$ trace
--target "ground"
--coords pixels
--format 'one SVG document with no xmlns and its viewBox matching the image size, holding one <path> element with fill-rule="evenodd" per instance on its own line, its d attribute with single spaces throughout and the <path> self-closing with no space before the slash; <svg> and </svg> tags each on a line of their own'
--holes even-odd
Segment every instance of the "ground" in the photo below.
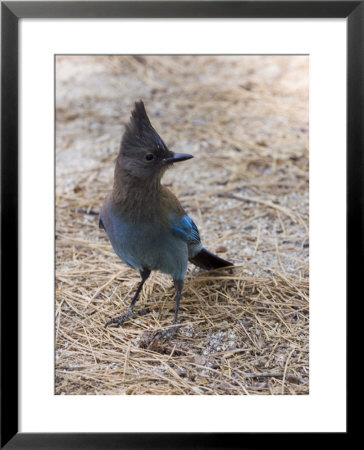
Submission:
<svg viewBox="0 0 364 450">
<path fill-rule="evenodd" d="M 55 301 L 56 365 L 55 394 L 309 394 L 308 211 L 308 58 L 304 56 L 129 56 L 57 56 L 56 61 L 56 297 Z M 166 275 L 154 272 L 146 283 L 134 310 L 141 313 L 119 328 L 103 327 L 107 319 L 124 313 L 139 282 L 139 273 L 123 264 L 113 251 L 105 232 L 98 228 L 96 214 L 112 185 L 114 164 L 123 130 L 135 101 L 143 100 L 152 123 L 171 150 L 194 154 L 194 159 L 182 163 L 167 172 L 163 181 L 178 197 L 197 225 L 205 247 L 234 263 L 235 269 L 207 272 L 190 265 L 180 306 L 181 329 L 170 339 L 158 339 L 155 333 L 171 325 L 174 312 L 174 292 L 172 280 Z"/>
</svg>

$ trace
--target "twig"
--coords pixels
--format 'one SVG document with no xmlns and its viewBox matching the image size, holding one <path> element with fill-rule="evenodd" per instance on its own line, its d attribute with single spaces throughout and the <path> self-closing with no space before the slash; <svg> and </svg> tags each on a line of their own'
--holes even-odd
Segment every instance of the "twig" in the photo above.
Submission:
<svg viewBox="0 0 364 450">
<path fill-rule="evenodd" d="M 77 209 L 72 209 L 73 212 L 86 214 L 89 215 L 99 215 L 99 211 L 96 211 L 92 209 L 76 208 Z"/>
<path fill-rule="evenodd" d="M 96 291 L 93 295 L 88 301 L 84 307 L 84 311 L 85 311 L 93 300 L 109 285 L 123 272 L 119 271 L 113 276 L 103 285 L 98 289 Z"/>
<path fill-rule="evenodd" d="M 253 255 L 253 259 L 255 256 L 259 245 L 260 239 L 261 227 L 261 223 L 259 221 L 258 225 L 257 236 L 256 243 Z"/>
<path fill-rule="evenodd" d="M 271 372 L 264 372 L 260 373 L 243 373 L 243 376 L 246 378 L 251 378 L 268 377 L 274 377 L 279 378 L 284 376 L 284 372 L 275 373 Z"/>
<path fill-rule="evenodd" d="M 289 355 L 288 355 L 285 366 L 284 371 L 282 382 L 282 396 L 284 393 L 285 383 L 287 370 L 289 361 L 293 353 L 296 349 L 297 348 L 293 348 Z"/>
<path fill-rule="evenodd" d="M 286 208 L 283 207 L 277 204 L 275 204 L 269 201 L 258 198 L 248 197 L 242 196 L 238 196 L 234 194 L 226 193 L 219 193 L 218 196 L 219 197 L 229 198 L 244 202 L 248 201 L 262 204 L 269 207 L 280 211 L 284 213 L 291 218 L 292 221 L 296 223 L 298 222 L 297 218 L 295 217 L 293 213 Z"/>
</svg>

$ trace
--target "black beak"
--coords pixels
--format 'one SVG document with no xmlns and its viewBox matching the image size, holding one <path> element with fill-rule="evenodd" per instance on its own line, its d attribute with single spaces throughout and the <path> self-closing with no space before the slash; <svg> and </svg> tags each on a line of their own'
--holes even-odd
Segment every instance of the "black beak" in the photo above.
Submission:
<svg viewBox="0 0 364 450">
<path fill-rule="evenodd" d="M 183 161 L 193 158 L 193 155 L 180 153 L 173 153 L 172 155 L 168 157 L 163 159 L 164 164 L 168 164 Z"/>
</svg>

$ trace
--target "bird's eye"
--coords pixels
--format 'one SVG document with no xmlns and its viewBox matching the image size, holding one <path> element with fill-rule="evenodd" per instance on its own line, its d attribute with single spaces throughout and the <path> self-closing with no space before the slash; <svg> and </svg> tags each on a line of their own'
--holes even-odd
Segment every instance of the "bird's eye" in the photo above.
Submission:
<svg viewBox="0 0 364 450">
<path fill-rule="evenodd" d="M 151 153 L 150 153 L 146 155 L 145 158 L 147 161 L 150 161 L 154 159 L 154 155 Z"/>
</svg>

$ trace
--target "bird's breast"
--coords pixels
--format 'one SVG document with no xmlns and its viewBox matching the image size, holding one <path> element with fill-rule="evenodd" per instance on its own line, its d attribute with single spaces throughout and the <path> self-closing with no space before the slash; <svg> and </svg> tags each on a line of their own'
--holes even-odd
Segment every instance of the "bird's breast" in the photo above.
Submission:
<svg viewBox="0 0 364 450">
<path fill-rule="evenodd" d="M 176 279 L 183 279 L 187 267 L 188 255 L 187 244 L 173 234 L 171 229 L 165 221 L 136 221 L 122 215 L 110 205 L 101 211 L 100 217 L 105 228 L 107 234 L 116 254 L 127 264 L 132 267 L 140 270 L 144 268 L 151 270 L 157 270 L 171 275 Z"/>
</svg>

